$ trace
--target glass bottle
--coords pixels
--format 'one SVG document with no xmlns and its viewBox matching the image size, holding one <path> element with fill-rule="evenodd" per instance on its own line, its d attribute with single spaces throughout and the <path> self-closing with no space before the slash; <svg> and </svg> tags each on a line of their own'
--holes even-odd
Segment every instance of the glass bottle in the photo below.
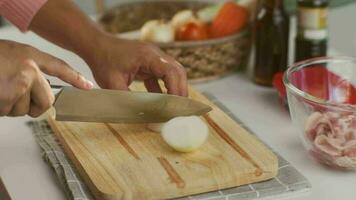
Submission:
<svg viewBox="0 0 356 200">
<path fill-rule="evenodd" d="M 298 8 L 297 13 L 298 17 L 297 36 L 295 40 L 295 48 L 296 46 L 295 55 L 295 62 L 310 58 L 317 57 L 326 56 L 327 52 L 328 33 L 327 28 L 328 2 L 328 0 L 298 0 Z"/>
<path fill-rule="evenodd" d="M 288 59 L 289 26 L 289 17 L 284 8 L 283 0 L 263 0 L 259 2 L 258 9 L 256 13 L 254 41 L 255 41 L 254 81 L 258 84 L 268 86 L 272 85 L 273 76 L 278 72 L 286 70 Z"/>
</svg>

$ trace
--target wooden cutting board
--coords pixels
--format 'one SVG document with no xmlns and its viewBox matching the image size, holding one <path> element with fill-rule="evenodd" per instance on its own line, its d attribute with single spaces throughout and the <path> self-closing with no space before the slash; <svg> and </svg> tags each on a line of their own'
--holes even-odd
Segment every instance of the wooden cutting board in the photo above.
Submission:
<svg viewBox="0 0 356 200">
<path fill-rule="evenodd" d="M 149 131 L 145 125 L 72 122 L 59 122 L 49 118 L 50 124 L 63 146 L 66 152 L 75 165 L 82 177 L 97 200 L 138 199 L 162 199 L 173 198 L 227 188 L 269 179 L 277 175 L 278 164 L 276 156 L 260 142 L 201 94 L 190 88 L 190 97 L 212 106 L 213 110 L 201 118 L 209 125 L 210 134 L 207 142 L 197 151 L 190 153 L 180 153 L 173 150 L 162 140 L 160 134 Z M 136 90 L 143 90 L 143 86 L 137 84 L 132 87 Z"/>
</svg>

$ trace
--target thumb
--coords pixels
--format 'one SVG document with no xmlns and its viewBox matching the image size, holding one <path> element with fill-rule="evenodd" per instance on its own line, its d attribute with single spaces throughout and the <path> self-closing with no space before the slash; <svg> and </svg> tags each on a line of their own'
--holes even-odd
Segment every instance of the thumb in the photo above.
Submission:
<svg viewBox="0 0 356 200">
<path fill-rule="evenodd" d="M 112 73 L 107 75 L 104 83 L 103 88 L 109 89 L 124 90 L 128 91 L 129 89 L 129 85 L 127 80 L 122 73 L 118 72 L 114 72 Z"/>
<path fill-rule="evenodd" d="M 79 88 L 80 89 L 90 89 L 94 86 L 92 82 L 88 80 L 78 72 L 71 67 L 65 62 L 64 61 L 53 56 L 45 53 L 42 53 L 41 58 L 37 62 L 39 65 L 42 72 L 49 75 L 54 76 L 70 84 L 75 87 Z"/>
</svg>

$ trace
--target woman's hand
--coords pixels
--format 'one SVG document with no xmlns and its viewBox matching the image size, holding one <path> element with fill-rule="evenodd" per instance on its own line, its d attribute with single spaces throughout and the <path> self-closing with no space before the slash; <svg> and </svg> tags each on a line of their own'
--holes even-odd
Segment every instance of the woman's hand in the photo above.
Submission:
<svg viewBox="0 0 356 200">
<path fill-rule="evenodd" d="M 173 58 L 165 54 L 156 46 L 137 41 L 125 40 L 118 39 L 106 34 L 97 47 L 88 55 L 82 56 L 91 68 L 96 82 L 103 88 L 127 90 L 133 80 L 143 80 L 148 92 L 155 92 L 160 93 L 162 91 L 158 83 L 158 79 L 162 79 L 169 94 L 187 96 L 188 94 L 186 72 L 183 66 L 180 64 Z"/>
<path fill-rule="evenodd" d="M 82 76 L 71 68 L 63 61 L 48 54 L 42 52 L 30 46 L 10 41 L 0 40 L 0 116 L 20 116 L 28 114 L 33 117 L 37 117 L 48 109 L 54 103 L 54 96 L 48 83 L 42 74 L 42 72 L 52 76 L 55 76 L 72 85 L 82 89 L 89 89 L 92 87 L 92 83 L 88 81 Z"/>
<path fill-rule="evenodd" d="M 88 55 L 83 56 L 92 70 L 95 79 L 99 86 L 103 88 L 114 89 L 127 90 L 133 80 L 139 80 L 144 81 L 146 87 L 149 92 L 154 92 L 159 93 L 162 91 L 158 83 L 158 79 L 162 79 L 169 94 L 187 96 L 188 94 L 186 73 L 184 67 L 173 58 L 165 54 L 156 46 L 137 41 L 117 39 L 106 34 L 99 46 Z"/>
<path fill-rule="evenodd" d="M 151 92 L 161 92 L 157 80 L 162 79 L 169 94 L 187 96 L 187 82 L 186 73 L 183 67 L 171 57 L 165 54 L 155 46 L 136 41 L 122 40 L 116 38 L 106 33 L 83 13 L 80 10 L 71 0 L 49 0 L 39 11 L 34 17 L 29 28 L 42 37 L 62 47 L 75 53 L 85 60 L 90 67 L 97 82 L 101 87 L 109 89 L 120 89 L 127 90 L 129 85 L 134 79 L 143 80 L 147 88 Z"/>
</svg>

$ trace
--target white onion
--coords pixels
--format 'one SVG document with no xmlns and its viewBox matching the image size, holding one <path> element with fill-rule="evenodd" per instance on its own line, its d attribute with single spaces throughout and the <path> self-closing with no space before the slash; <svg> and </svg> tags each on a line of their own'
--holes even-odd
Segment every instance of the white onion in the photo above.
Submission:
<svg viewBox="0 0 356 200">
<path fill-rule="evenodd" d="M 141 39 L 145 41 L 156 42 L 161 42 L 163 43 L 170 42 L 174 41 L 174 29 L 172 25 L 163 22 L 158 20 L 152 20 L 147 22 L 146 22 L 142 28 L 141 29 Z"/>
<path fill-rule="evenodd" d="M 207 126 L 203 120 L 196 116 L 191 116 L 187 117 L 177 117 L 169 121 L 162 126 L 161 134 L 165 142 L 174 149 L 180 152 L 189 152 L 193 151 L 197 149 L 204 144 L 207 139 L 209 134 L 209 130 Z"/>
<path fill-rule="evenodd" d="M 173 42 L 174 40 L 174 29 L 171 25 L 167 24 L 160 24 L 153 32 L 151 36 L 151 41 L 156 42 L 163 42 L 161 43 Z"/>
<path fill-rule="evenodd" d="M 184 10 L 177 12 L 173 17 L 171 21 L 172 26 L 176 29 L 177 29 L 182 26 L 186 24 L 190 21 L 194 19 L 194 16 L 192 11 L 190 10 Z"/>
<path fill-rule="evenodd" d="M 142 26 L 141 31 L 141 39 L 144 40 L 149 40 L 149 39 L 151 36 L 153 30 L 159 23 L 160 25 L 160 21 L 158 20 L 152 20 L 148 21 Z"/>
</svg>

